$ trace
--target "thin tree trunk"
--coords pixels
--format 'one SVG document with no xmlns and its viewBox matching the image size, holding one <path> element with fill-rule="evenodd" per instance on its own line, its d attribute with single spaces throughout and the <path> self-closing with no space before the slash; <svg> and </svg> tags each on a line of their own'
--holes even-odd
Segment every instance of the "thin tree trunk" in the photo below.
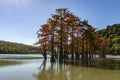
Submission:
<svg viewBox="0 0 120 80">
<path fill-rule="evenodd" d="M 55 58 L 54 47 L 54 36 L 51 36 L 51 62 L 55 62 Z"/>
<path fill-rule="evenodd" d="M 77 33 L 77 47 L 76 56 L 76 60 L 79 60 L 79 48 L 78 37 L 78 31 Z"/>
<path fill-rule="evenodd" d="M 62 23 L 62 17 L 61 19 L 61 23 L 60 27 L 61 25 L 60 30 L 60 52 L 59 61 L 60 63 L 63 62 L 63 44 L 62 46 L 63 40 L 62 34 L 63 30 Z"/>
<path fill-rule="evenodd" d="M 84 64 L 84 59 L 85 61 L 84 54 L 84 37 L 83 35 L 82 42 L 82 53 L 81 57 L 82 61 L 82 64 Z"/>
</svg>

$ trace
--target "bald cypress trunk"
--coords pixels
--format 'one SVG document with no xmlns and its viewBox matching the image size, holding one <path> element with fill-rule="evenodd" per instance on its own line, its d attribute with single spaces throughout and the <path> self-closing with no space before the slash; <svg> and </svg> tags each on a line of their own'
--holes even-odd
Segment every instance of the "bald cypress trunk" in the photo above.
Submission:
<svg viewBox="0 0 120 80">
<path fill-rule="evenodd" d="M 85 61 L 84 62 L 85 58 L 84 53 L 84 36 L 82 39 L 82 54 L 81 56 L 82 62 L 83 65 Z"/>
<path fill-rule="evenodd" d="M 51 62 L 55 62 L 55 58 L 54 47 L 54 36 L 51 36 Z"/>
<path fill-rule="evenodd" d="M 63 30 L 62 21 L 62 16 L 61 16 L 60 29 L 60 50 L 59 61 L 60 63 L 63 62 L 63 44 L 62 46 L 63 40 L 62 34 Z"/>
</svg>

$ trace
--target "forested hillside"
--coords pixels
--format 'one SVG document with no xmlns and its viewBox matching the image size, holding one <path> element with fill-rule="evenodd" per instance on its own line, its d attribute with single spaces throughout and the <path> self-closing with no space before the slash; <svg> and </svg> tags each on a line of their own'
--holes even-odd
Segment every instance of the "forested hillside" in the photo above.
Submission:
<svg viewBox="0 0 120 80">
<path fill-rule="evenodd" d="M 110 45 L 110 52 L 113 54 L 119 54 L 120 56 L 120 24 L 112 24 L 114 25 L 110 25 L 106 27 L 108 28 L 100 30 L 98 32 L 100 35 L 101 39 L 107 39 L 109 41 Z"/>
<path fill-rule="evenodd" d="M 20 44 L 21 43 L 16 43 L 4 41 L 0 41 L 0 54 L 33 54 L 31 53 L 35 54 L 33 53 L 38 53 L 38 51 L 37 47 L 28 45 Z"/>
</svg>

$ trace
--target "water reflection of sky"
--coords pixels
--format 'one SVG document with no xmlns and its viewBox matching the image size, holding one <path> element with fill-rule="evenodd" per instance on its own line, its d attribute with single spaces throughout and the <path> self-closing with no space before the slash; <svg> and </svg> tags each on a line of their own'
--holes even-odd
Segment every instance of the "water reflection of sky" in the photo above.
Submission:
<svg viewBox="0 0 120 80">
<path fill-rule="evenodd" d="M 120 78 L 119 73 L 120 75 L 120 70 L 116 70 L 102 69 L 90 67 L 84 67 L 77 65 L 67 64 L 66 66 L 66 64 L 50 63 L 50 62 L 48 59 L 46 62 L 42 59 L 37 59 L 27 60 L 29 59 L 25 60 L 26 59 L 22 60 L 16 60 L 19 62 L 21 61 L 23 63 L 21 64 L 12 65 L 1 67 L 0 68 L 0 80 L 119 80 Z M 14 60 L 15 62 L 15 59 Z"/>
<path fill-rule="evenodd" d="M 0 54 L 0 58 L 23 58 L 36 57 L 44 57 L 40 54 L 11 54 L 13 55 L 9 54 Z"/>
<path fill-rule="evenodd" d="M 43 60 L 38 59 L 40 60 L 32 60 L 28 61 L 28 59 L 26 63 L 25 62 L 21 64 L 12 65 L 8 66 L 0 67 L 0 80 L 35 80 L 33 76 L 31 75 L 34 73 L 38 72 L 38 69 L 42 61 Z"/>
</svg>

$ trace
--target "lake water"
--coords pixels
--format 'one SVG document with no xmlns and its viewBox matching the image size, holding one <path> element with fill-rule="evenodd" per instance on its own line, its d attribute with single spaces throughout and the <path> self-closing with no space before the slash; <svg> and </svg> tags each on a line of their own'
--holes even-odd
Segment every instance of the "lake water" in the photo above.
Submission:
<svg viewBox="0 0 120 80">
<path fill-rule="evenodd" d="M 72 62 L 70 60 L 67 64 L 51 63 L 50 63 L 49 59 L 46 61 L 45 61 L 42 59 L 24 59 L 16 59 L 18 58 L 13 59 L 13 57 L 8 59 L 7 60 L 7 57 L 5 58 L 0 59 L 0 80 L 120 80 L 120 61 L 119 59 L 113 60 L 105 60 L 93 61 L 90 65 L 84 66 L 83 67 L 80 63 L 76 63 L 76 61 Z M 90 67 L 87 67 L 88 66 Z"/>
</svg>

